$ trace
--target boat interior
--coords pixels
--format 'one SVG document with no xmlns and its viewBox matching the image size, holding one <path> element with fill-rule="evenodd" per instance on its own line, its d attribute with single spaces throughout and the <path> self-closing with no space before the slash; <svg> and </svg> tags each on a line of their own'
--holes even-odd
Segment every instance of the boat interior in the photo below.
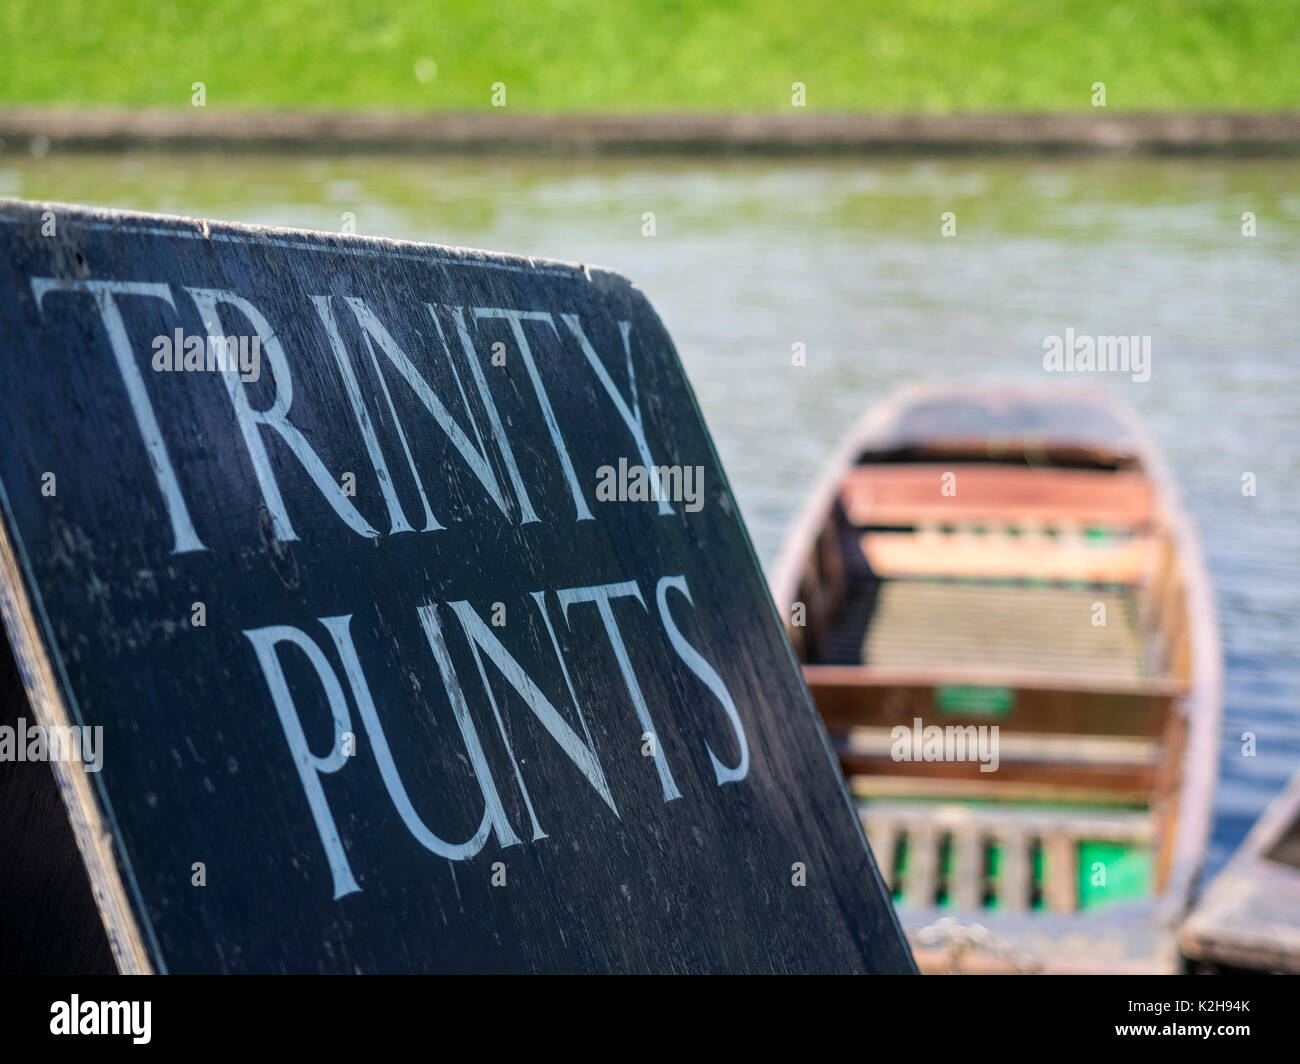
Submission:
<svg viewBox="0 0 1300 1064">
<path fill-rule="evenodd" d="M 1103 410 L 1089 406 L 1074 418 L 1030 404 L 990 416 L 987 408 L 938 403 L 909 407 L 899 421 L 856 451 L 817 527 L 804 538 L 803 566 L 793 597 L 805 614 L 787 618 L 787 629 L 862 816 L 881 871 L 902 909 L 1073 914 L 1156 897 L 1167 882 L 1185 739 L 1178 703 L 1191 684 L 1185 576 L 1163 501 L 1123 423 L 1106 423 Z M 918 719 L 926 725 L 999 728 L 999 765 L 990 773 L 974 760 L 898 760 L 896 726 L 912 728 Z"/>
</svg>

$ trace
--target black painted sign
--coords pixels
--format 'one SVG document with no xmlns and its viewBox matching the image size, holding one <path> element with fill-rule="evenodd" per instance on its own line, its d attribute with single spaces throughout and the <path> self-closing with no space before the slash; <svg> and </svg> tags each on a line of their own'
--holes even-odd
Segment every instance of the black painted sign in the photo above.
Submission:
<svg viewBox="0 0 1300 1064">
<path fill-rule="evenodd" d="M 912 965 L 693 396 L 665 328 L 637 288 L 606 270 L 437 247 L 5 201 L 0 204 L 0 558 L 4 622 L 31 709 L 23 750 L 51 761 L 119 968 L 162 971 L 908 971 Z"/>
</svg>

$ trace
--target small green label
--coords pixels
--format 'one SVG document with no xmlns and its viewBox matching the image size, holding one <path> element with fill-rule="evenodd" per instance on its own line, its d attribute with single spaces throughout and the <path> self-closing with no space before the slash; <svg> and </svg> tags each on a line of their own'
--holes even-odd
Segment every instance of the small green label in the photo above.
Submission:
<svg viewBox="0 0 1300 1064">
<path fill-rule="evenodd" d="M 1004 716 L 1010 711 L 1014 704 L 1014 693 L 1010 688 L 957 685 L 936 687 L 934 693 L 935 704 L 939 711 L 950 714 Z"/>
</svg>

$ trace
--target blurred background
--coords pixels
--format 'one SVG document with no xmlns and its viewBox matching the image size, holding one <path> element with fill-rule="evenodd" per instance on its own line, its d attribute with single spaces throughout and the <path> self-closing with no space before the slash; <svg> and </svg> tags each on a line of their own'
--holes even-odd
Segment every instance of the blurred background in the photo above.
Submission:
<svg viewBox="0 0 1300 1064">
<path fill-rule="evenodd" d="M 0 194 L 462 245 L 604 265 L 625 272 L 646 291 L 678 345 L 763 562 L 768 566 L 828 454 L 865 409 L 905 382 L 1042 381 L 1043 336 L 1065 331 L 1153 336 L 1151 380 L 1109 374 L 1096 380 L 1134 406 L 1172 467 L 1207 553 L 1222 625 L 1227 674 L 1220 782 L 1208 872 L 1216 871 L 1300 762 L 1300 416 L 1300 157 L 1295 151 L 1174 153 L 910 152 L 833 157 L 793 149 L 779 158 L 703 155 L 375 154 L 323 139 L 317 151 L 70 150 L 42 137 L 8 138 L 0 156 Z M 418 3 L 350 0 L 323 8 L 299 2 L 44 3 L 10 0 L 1 13 L 0 124 L 4 110 L 163 110 L 193 117 L 235 111 L 484 112 L 500 83 L 509 113 L 792 113 L 792 86 L 804 85 L 806 114 L 1098 113 L 1095 84 L 1104 83 L 1105 111 L 1291 113 L 1300 108 L 1300 5 L 1258 2 L 1047 2 L 1017 6 L 970 0 L 899 4 L 738 0 L 728 3 Z M 1257 734 L 1257 757 L 1242 757 L 1244 731 Z M 1256 474 L 1258 495 L 1242 497 L 1244 472 Z M 956 235 L 940 235 L 943 213 L 954 212 Z M 792 366 L 792 345 L 805 344 L 808 364 Z M 1256 235 L 1243 236 L 1243 213 L 1255 215 Z"/>
</svg>

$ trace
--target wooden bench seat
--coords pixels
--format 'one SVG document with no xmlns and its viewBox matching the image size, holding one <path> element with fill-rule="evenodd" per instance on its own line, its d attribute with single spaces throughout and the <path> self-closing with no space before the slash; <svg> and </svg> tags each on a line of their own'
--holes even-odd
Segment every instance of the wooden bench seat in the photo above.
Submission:
<svg viewBox="0 0 1300 1064">
<path fill-rule="evenodd" d="M 904 746 L 905 761 L 893 759 L 898 746 L 892 727 L 858 727 L 831 735 L 842 769 L 850 778 L 903 776 L 914 780 L 937 781 L 965 781 L 974 788 L 971 793 L 987 799 L 1001 799 L 1008 786 L 1071 786 L 1091 793 L 1116 792 L 1140 796 L 1145 803 L 1156 786 L 1162 748 L 1157 740 L 1131 736 L 1111 736 L 1019 733 L 998 727 L 996 771 L 984 772 L 980 758 L 991 753 L 991 739 L 987 733 L 981 743 L 973 725 L 963 724 L 964 736 L 953 752 L 964 760 L 913 760 L 911 750 Z M 941 728 L 950 723 L 937 714 L 923 719 L 923 723 Z"/>
<path fill-rule="evenodd" d="M 862 666 L 804 665 L 802 673 L 829 732 L 846 732 L 855 727 L 910 725 L 916 716 L 930 723 L 998 723 L 1005 732 L 1162 738 L 1174 700 L 1187 692 L 1185 683 L 1169 679 L 1107 680 L 1093 676 L 1065 677 L 1019 672 L 990 663 L 981 668 L 898 669 Z M 941 711 L 936 698 L 946 685 L 1004 690 L 1009 694 L 1007 711 L 996 716 Z"/>
<path fill-rule="evenodd" d="M 1040 536 L 1031 537 L 956 535 L 931 533 L 868 532 L 861 537 L 861 548 L 873 572 L 883 578 L 946 576 L 972 579 L 1009 578 L 1072 582 L 1122 584 L 1137 584 L 1149 567 L 1152 547 L 1148 537 L 1097 543 Z"/>
<path fill-rule="evenodd" d="M 1052 761 L 1001 761 L 995 772 L 982 772 L 979 761 L 895 761 L 888 755 L 861 755 L 840 743 L 835 748 L 846 777 L 882 777 L 897 776 L 933 784 L 940 781 L 963 781 L 971 786 L 969 794 L 991 800 L 1002 800 L 1009 787 L 1074 788 L 1092 795 L 1109 792 L 1138 796 L 1141 802 L 1149 802 L 1157 784 L 1158 766 L 1153 764 L 1091 762 L 1063 763 Z"/>
<path fill-rule="evenodd" d="M 1057 780 L 1051 782 L 1001 781 L 995 792 L 991 792 L 986 779 L 919 777 L 896 775 L 859 775 L 847 775 L 847 784 L 853 797 L 863 802 L 881 798 L 973 800 L 995 800 L 1003 802 L 1066 803 L 1129 808 L 1146 805 L 1151 801 L 1150 789 L 1140 788 L 1130 790 Z"/>
<path fill-rule="evenodd" d="M 840 497 L 850 521 L 858 527 L 894 527 L 939 522 L 962 524 L 989 522 L 1027 526 L 1069 523 L 1090 527 L 1141 529 L 1151 525 L 1155 494 L 1149 480 L 1139 472 L 1031 468 L 981 463 L 927 464 L 867 465 L 852 470 L 844 480 Z M 944 495 L 945 475 L 951 473 L 955 494 Z"/>
<path fill-rule="evenodd" d="M 1001 732 L 999 736 L 999 758 L 1001 764 L 1018 763 L 1050 763 L 1064 765 L 1123 765 L 1154 766 L 1159 762 L 1160 744 L 1154 739 L 1128 736 L 1051 735 Z M 839 748 L 847 753 L 870 757 L 889 756 L 895 744 L 891 729 L 880 727 L 854 727 L 843 738 Z"/>
</svg>

